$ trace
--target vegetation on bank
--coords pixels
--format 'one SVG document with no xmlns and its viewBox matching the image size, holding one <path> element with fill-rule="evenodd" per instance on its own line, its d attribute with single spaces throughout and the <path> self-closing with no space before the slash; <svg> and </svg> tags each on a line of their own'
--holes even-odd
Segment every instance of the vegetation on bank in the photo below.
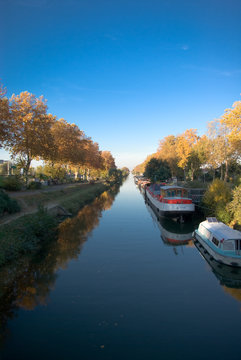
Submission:
<svg viewBox="0 0 241 360">
<path fill-rule="evenodd" d="M 74 214 L 81 208 L 85 205 L 89 203 L 95 198 L 99 196 L 102 193 L 110 187 L 105 184 L 94 184 L 92 185 L 82 189 L 81 188 L 77 191 L 73 192 L 67 196 L 66 196 L 59 200 L 59 204 L 65 209 L 69 211 L 70 213 Z"/>
<path fill-rule="evenodd" d="M 15 199 L 11 199 L 8 195 L 1 190 L 0 191 L 0 217 L 4 215 L 5 213 L 10 214 L 12 214 L 20 211 L 20 207 L 18 203 Z"/>
<path fill-rule="evenodd" d="M 56 219 L 48 214 L 47 211 L 42 208 L 37 213 L 29 215 L 24 216 L 14 221 L 9 224 L 4 225 L 0 227 L 0 266 L 4 265 L 7 262 L 12 261 L 22 255 L 27 254 L 32 254 L 38 251 L 45 242 L 49 241 L 55 237 L 56 233 L 56 229 L 57 223 Z"/>
<path fill-rule="evenodd" d="M 241 185 L 232 188 L 230 184 L 220 180 L 221 179 L 215 179 L 209 186 L 204 196 L 203 201 L 204 211 L 205 215 L 210 216 L 215 216 L 219 220 L 236 229 L 241 230 Z"/>
</svg>

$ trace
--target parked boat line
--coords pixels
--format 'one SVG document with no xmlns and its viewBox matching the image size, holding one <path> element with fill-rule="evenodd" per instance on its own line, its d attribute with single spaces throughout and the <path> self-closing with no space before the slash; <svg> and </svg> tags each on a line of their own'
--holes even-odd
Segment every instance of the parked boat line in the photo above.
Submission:
<svg viewBox="0 0 241 360">
<path fill-rule="evenodd" d="M 182 240 L 183 242 L 188 241 L 193 238 L 199 250 L 204 249 L 200 252 L 209 255 L 209 261 L 215 261 L 219 264 L 222 264 L 233 267 L 241 267 L 241 232 L 235 230 L 220 222 L 215 218 L 209 218 L 199 224 L 198 228 L 191 234 L 187 234 L 188 238 L 184 238 L 172 233 L 170 233 L 157 221 L 158 226 L 161 232 L 163 241 L 170 244 L 180 244 Z M 142 193 L 145 197 L 147 204 L 148 211 L 155 214 L 158 218 L 162 216 L 167 217 L 178 218 L 182 220 L 185 215 L 189 215 L 194 212 L 195 206 L 190 198 L 187 197 L 187 190 L 181 187 L 173 185 L 155 184 L 150 184 L 152 185 L 139 186 Z"/>
</svg>

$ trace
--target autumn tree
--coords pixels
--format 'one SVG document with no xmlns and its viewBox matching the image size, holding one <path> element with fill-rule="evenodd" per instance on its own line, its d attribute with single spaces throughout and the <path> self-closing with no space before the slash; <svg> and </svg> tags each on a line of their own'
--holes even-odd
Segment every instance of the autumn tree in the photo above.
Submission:
<svg viewBox="0 0 241 360">
<path fill-rule="evenodd" d="M 192 182 L 194 179 L 194 175 L 200 171 L 201 166 L 205 166 L 207 164 L 207 160 L 209 155 L 209 143 L 206 135 L 201 136 L 203 137 L 198 137 L 196 142 L 193 144 L 190 155 L 189 155 L 187 167 L 189 170 L 190 175 Z"/>
<path fill-rule="evenodd" d="M 168 164 L 170 168 L 172 175 L 173 176 L 177 176 L 177 175 L 179 171 L 177 163 L 178 161 L 176 150 L 176 147 L 177 139 L 174 135 L 170 135 L 164 138 L 165 139 L 160 140 L 159 145 L 157 152 L 158 158 L 167 161 Z"/>
<path fill-rule="evenodd" d="M 104 167 L 107 171 L 108 170 L 111 168 L 116 168 L 115 161 L 115 160 L 112 155 L 110 151 L 102 151 L 101 154 L 102 157 L 104 162 Z"/>
<path fill-rule="evenodd" d="M 85 145 L 86 157 L 86 161 L 85 166 L 89 169 L 94 169 L 99 170 L 104 168 L 104 159 L 103 159 L 101 151 L 100 152 L 98 143 L 94 142 L 89 138 Z"/>
<path fill-rule="evenodd" d="M 234 151 L 236 151 L 239 157 L 241 154 L 241 101 L 238 101 L 233 104 L 232 109 L 226 109 L 224 114 L 221 118 L 220 120 L 221 124 L 225 126 L 227 130 L 227 136 L 232 147 Z"/>
<path fill-rule="evenodd" d="M 238 149 L 235 145 L 239 145 L 237 141 L 231 142 L 229 136 L 229 128 L 219 119 L 215 119 L 217 120 L 211 121 L 208 125 L 208 134 L 210 141 L 209 147 L 210 149 L 208 162 L 212 164 L 218 168 L 219 166 L 221 170 L 221 174 L 220 178 L 222 179 L 224 178 L 224 181 L 227 181 L 228 177 L 228 173 L 230 162 L 233 160 L 237 160 L 240 155 Z M 225 173 L 223 177 L 223 175 L 223 166 L 225 166 Z"/>
<path fill-rule="evenodd" d="M 53 123 L 51 130 L 53 141 L 52 151 L 49 154 L 47 159 L 51 161 L 54 164 L 58 163 L 62 165 L 62 164 L 69 165 L 83 164 L 85 160 L 85 154 L 84 145 L 85 135 L 83 131 L 81 131 L 77 125 L 68 123 L 67 121 L 61 118 Z"/>
<path fill-rule="evenodd" d="M 47 108 L 46 101 L 42 96 L 38 98 L 34 95 L 27 92 L 23 92 L 18 95 L 13 94 L 10 100 L 10 112 L 9 135 L 6 141 L 6 148 L 22 167 L 24 171 L 26 182 L 28 181 L 28 174 L 31 163 L 33 159 L 43 158 L 41 159 L 47 158 L 51 144 L 51 132 L 50 130 L 53 124 L 54 118 L 52 115 L 46 113 Z"/>
<path fill-rule="evenodd" d="M 177 137 L 177 143 L 176 150 L 178 158 L 178 166 L 184 170 L 184 180 L 186 176 L 186 170 L 190 156 L 192 152 L 193 146 L 197 141 L 198 137 L 196 134 L 197 130 L 195 129 L 188 129 L 182 134 Z M 192 161 L 190 165 L 192 166 Z"/>
<path fill-rule="evenodd" d="M 232 109 L 226 109 L 224 114 L 219 121 L 220 125 L 219 126 L 221 135 L 223 142 L 222 150 L 223 160 L 225 164 L 225 171 L 224 180 L 227 181 L 230 161 L 233 159 L 239 159 L 241 155 L 241 101 L 238 101 L 233 104 Z"/>
</svg>

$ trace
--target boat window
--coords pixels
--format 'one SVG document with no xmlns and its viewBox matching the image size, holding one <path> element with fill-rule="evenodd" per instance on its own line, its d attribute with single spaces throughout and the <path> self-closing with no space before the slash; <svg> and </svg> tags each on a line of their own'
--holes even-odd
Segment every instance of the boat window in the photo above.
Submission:
<svg viewBox="0 0 241 360">
<path fill-rule="evenodd" d="M 236 240 L 235 243 L 235 248 L 237 251 L 241 250 L 241 238 L 240 240 Z"/>
<path fill-rule="evenodd" d="M 223 244 L 223 250 L 230 251 L 234 250 L 234 242 L 232 241 L 224 241 Z"/>
<path fill-rule="evenodd" d="M 176 191 L 176 196 L 178 197 L 182 197 L 182 191 L 183 190 L 179 189 L 177 190 Z"/>
<path fill-rule="evenodd" d="M 185 197 L 188 197 L 188 193 L 187 190 L 183 190 L 183 195 L 181 196 Z"/>
<path fill-rule="evenodd" d="M 219 244 L 219 241 L 214 237 L 213 236 L 212 241 L 218 248 Z"/>
</svg>

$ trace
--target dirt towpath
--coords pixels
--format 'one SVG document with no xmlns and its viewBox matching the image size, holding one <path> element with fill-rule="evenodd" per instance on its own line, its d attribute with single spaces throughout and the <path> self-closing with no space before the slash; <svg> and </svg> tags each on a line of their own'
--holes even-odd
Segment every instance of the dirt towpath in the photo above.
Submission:
<svg viewBox="0 0 241 360">
<path fill-rule="evenodd" d="M 27 199 L 33 199 L 41 194 L 46 194 L 52 193 L 58 191 L 71 191 L 71 189 L 90 186 L 88 183 L 78 183 L 76 184 L 67 184 L 47 186 L 46 188 L 35 190 L 30 190 L 20 191 L 14 192 L 6 191 L 10 198 L 16 199 L 19 203 L 21 207 L 21 211 L 17 213 L 13 214 L 6 215 L 0 219 L 0 226 L 8 223 L 21 217 L 38 211 L 38 203 L 29 205 Z M 58 198 L 53 200 L 44 200 L 44 207 L 49 210 L 59 205 Z"/>
</svg>

